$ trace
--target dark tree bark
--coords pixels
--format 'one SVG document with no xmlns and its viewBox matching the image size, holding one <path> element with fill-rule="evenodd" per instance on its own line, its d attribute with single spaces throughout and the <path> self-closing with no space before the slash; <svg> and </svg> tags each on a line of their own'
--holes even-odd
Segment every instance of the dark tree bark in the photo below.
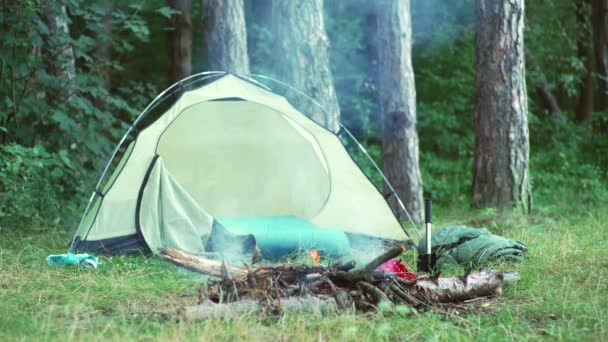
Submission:
<svg viewBox="0 0 608 342">
<path fill-rule="evenodd" d="M 95 53 L 100 66 L 100 75 L 102 79 L 104 87 L 109 97 L 111 90 L 111 65 L 112 39 L 112 14 L 113 10 L 111 5 L 105 8 L 103 17 L 101 19 L 101 30 L 95 33 L 96 41 L 97 45 Z M 104 108 L 106 104 L 105 97 L 97 97 L 94 101 L 96 107 L 100 108 Z"/>
<path fill-rule="evenodd" d="M 205 38 L 208 63 L 208 70 L 225 71 L 238 74 L 249 74 L 250 70 L 247 43 L 247 38 L 243 0 L 201 0 L 202 5 L 201 9 Z"/>
<path fill-rule="evenodd" d="M 584 62 L 585 68 L 584 74 L 580 88 L 579 101 L 576 110 L 576 120 L 590 126 L 592 121 L 592 116 L 594 104 L 593 93 L 593 74 L 594 70 L 592 42 L 592 31 L 589 27 L 591 23 L 591 0 L 577 0 L 577 20 L 578 24 L 577 35 L 578 33 L 577 41 L 578 57 Z"/>
<path fill-rule="evenodd" d="M 490 207 L 507 208 L 514 207 L 524 212 L 529 212 L 531 205 L 531 190 L 529 182 L 529 140 L 527 114 L 527 101 L 525 77 L 524 44 L 524 0 L 476 0 L 476 40 L 475 111 L 474 115 L 475 129 L 475 154 L 473 172 L 472 203 L 473 207 Z"/>
<path fill-rule="evenodd" d="M 167 0 L 167 5 L 173 9 L 181 12 L 172 15 L 169 19 L 169 30 L 167 36 L 167 47 L 169 63 L 168 74 L 168 82 L 172 84 L 192 74 L 192 33 L 191 10 L 191 0 Z"/>
<path fill-rule="evenodd" d="M 416 127 L 416 96 L 414 80 L 414 74 L 411 61 L 411 35 L 410 0 L 378 0 L 376 4 L 376 16 L 377 26 L 376 31 L 378 90 L 383 131 L 383 159 L 384 173 L 395 188 L 413 219 L 418 222 L 422 222 L 423 212 L 423 197 L 422 184 L 419 166 L 419 155 L 418 137 Z M 395 213 L 400 217 L 404 217 L 404 213 L 398 204 L 395 198 L 389 197 L 389 202 Z"/>
<path fill-rule="evenodd" d="M 325 109 L 326 114 L 322 109 L 308 101 L 294 101 L 297 108 L 317 122 L 335 133 L 339 130 L 340 116 L 340 110 L 333 82 L 333 76 L 330 68 L 329 57 L 329 40 L 324 29 L 323 8 L 323 0 L 291 0 L 289 1 L 273 1 L 272 11 L 273 19 L 273 32 L 276 40 L 275 49 L 275 54 L 278 58 L 276 62 L 276 71 L 280 79 L 300 90 L 315 100 Z"/>
<path fill-rule="evenodd" d="M 69 101 L 70 98 L 76 90 L 73 81 L 75 74 L 75 65 L 74 52 L 70 40 L 66 7 L 58 4 L 52 1 L 44 1 L 44 6 L 42 20 L 48 29 L 48 33 L 43 36 L 43 46 L 42 51 L 46 73 L 52 76 L 58 77 L 59 82 L 56 85 L 55 89 L 47 91 L 47 95 L 49 103 Z"/>
<path fill-rule="evenodd" d="M 595 5 L 593 10 L 594 24 L 595 53 L 596 63 L 596 71 L 599 77 L 598 81 L 599 89 L 598 109 L 602 111 L 608 111 L 608 0 L 595 0 Z"/>
<path fill-rule="evenodd" d="M 557 99 L 549 89 L 547 81 L 543 79 L 539 83 L 536 88 L 536 92 L 539 97 L 544 108 L 548 110 L 548 112 L 554 116 L 561 116 L 561 110 Z"/>
</svg>

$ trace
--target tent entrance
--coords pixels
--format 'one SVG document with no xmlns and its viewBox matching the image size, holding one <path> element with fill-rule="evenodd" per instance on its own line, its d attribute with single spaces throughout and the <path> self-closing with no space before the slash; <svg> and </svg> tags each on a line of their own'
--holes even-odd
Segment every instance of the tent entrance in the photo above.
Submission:
<svg viewBox="0 0 608 342">
<path fill-rule="evenodd" d="M 212 101 L 197 104 L 185 109 L 165 130 L 158 141 L 157 152 L 162 157 L 166 167 L 203 210 L 216 217 L 263 216 L 281 216 L 292 215 L 308 218 L 314 217 L 323 207 L 329 196 L 331 183 L 326 161 L 317 142 L 311 134 L 292 122 L 284 115 L 268 107 L 248 101 Z"/>
</svg>

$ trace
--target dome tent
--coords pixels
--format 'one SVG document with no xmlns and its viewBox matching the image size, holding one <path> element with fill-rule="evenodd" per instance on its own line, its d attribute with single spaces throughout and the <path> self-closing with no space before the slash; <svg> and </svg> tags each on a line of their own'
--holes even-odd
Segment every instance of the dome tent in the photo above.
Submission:
<svg viewBox="0 0 608 342">
<path fill-rule="evenodd" d="M 344 232 L 394 240 L 406 240 L 406 234 L 383 197 L 353 161 L 337 136 L 300 113 L 282 97 L 245 78 L 221 72 L 216 80 L 196 89 L 185 91 L 176 102 L 141 130 L 136 130 L 140 117 L 130 129 L 136 136 L 128 145 L 124 156 L 103 187 L 98 183 L 72 241 L 71 250 L 118 254 L 139 251 L 157 252 L 160 247 L 171 247 L 194 253 L 203 251 L 205 237 L 209 235 L 213 226 L 223 219 L 295 216 L 320 229 L 336 229 Z"/>
</svg>

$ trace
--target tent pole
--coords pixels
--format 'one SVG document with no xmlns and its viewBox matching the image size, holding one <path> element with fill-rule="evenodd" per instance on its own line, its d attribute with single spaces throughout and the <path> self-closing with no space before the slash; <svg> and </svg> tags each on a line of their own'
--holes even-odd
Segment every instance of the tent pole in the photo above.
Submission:
<svg viewBox="0 0 608 342">
<path fill-rule="evenodd" d="M 95 186 L 92 191 L 84 212 L 78 224 L 74 229 L 75 232 L 83 222 L 90 208 L 96 194 L 95 190 L 99 188 L 112 162 L 120 149 L 133 129 L 150 111 L 153 108 L 166 98 L 160 99 L 170 92 L 171 95 L 178 85 L 185 81 L 202 76 L 208 76 L 202 79 L 228 74 L 226 72 L 220 71 L 206 71 L 189 76 L 173 84 L 157 95 L 139 115 L 123 136 L 111 154 L 105 165 L 105 166 Z M 72 250 L 72 244 L 70 244 L 70 250 Z"/>
<path fill-rule="evenodd" d="M 401 209 L 405 212 L 409 222 L 414 229 L 419 239 L 421 239 L 420 233 L 411 216 L 398 195 L 392 185 L 387 178 L 380 168 L 370 155 L 365 148 L 347 128 L 340 122 L 340 126 L 347 134 L 357 145 L 374 167 L 380 174 L 392 193 L 395 197 Z M 411 236 L 406 232 L 407 236 L 411 238 Z"/>
</svg>

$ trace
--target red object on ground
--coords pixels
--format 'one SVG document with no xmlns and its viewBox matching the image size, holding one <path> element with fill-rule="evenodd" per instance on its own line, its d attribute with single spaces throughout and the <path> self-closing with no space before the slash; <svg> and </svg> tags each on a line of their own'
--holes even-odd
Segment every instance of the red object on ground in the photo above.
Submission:
<svg viewBox="0 0 608 342">
<path fill-rule="evenodd" d="M 398 259 L 392 259 L 379 266 L 378 269 L 383 272 L 391 274 L 395 274 L 397 277 L 402 278 L 409 280 L 412 280 L 417 278 L 416 274 L 409 271 L 403 263 Z"/>
</svg>

